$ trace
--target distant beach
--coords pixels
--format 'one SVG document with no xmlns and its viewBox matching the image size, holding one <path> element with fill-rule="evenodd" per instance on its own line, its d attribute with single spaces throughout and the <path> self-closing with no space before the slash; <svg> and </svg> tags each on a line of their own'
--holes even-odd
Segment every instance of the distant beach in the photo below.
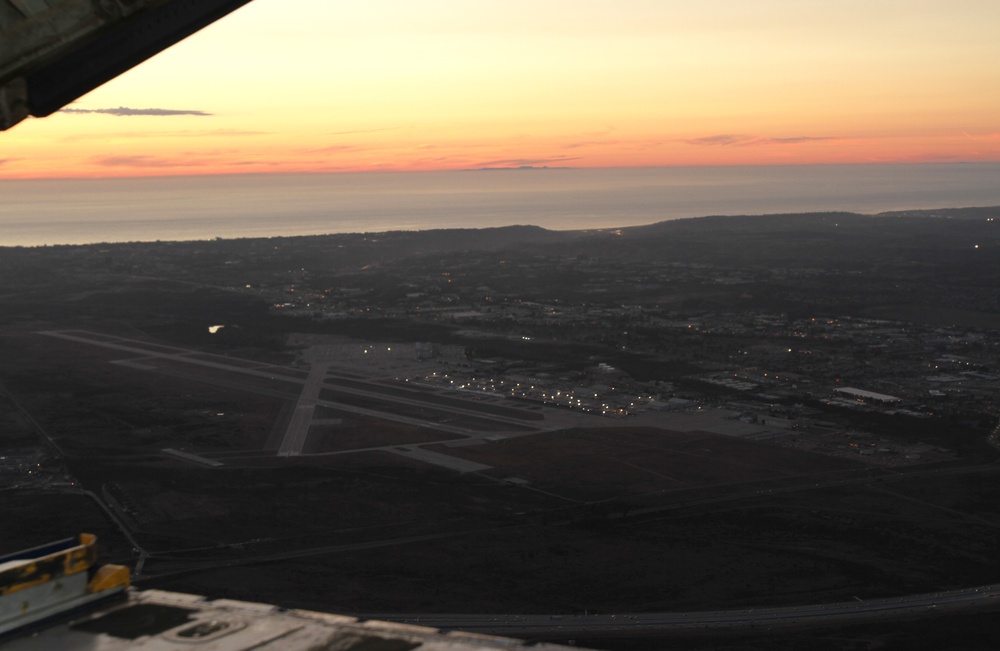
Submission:
<svg viewBox="0 0 1000 651">
<path fill-rule="evenodd" d="M 699 216 L 834 211 L 873 213 L 895 210 L 1000 205 L 1000 162 L 913 164 L 582 169 L 513 169 L 500 174 L 490 171 L 268 175 L 79 180 L 0 180 L 0 247 L 110 242 L 289 236 L 334 233 L 467 228 L 528 224 L 555 230 L 610 228 Z"/>
</svg>

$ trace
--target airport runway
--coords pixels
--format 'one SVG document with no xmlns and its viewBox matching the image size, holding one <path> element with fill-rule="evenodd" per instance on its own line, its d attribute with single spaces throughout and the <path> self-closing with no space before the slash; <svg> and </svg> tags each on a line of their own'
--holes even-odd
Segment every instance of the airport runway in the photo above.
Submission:
<svg viewBox="0 0 1000 651">
<path fill-rule="evenodd" d="M 279 456 L 303 456 L 317 406 L 430 429 L 467 438 L 493 438 L 506 435 L 535 433 L 552 429 L 533 419 L 524 420 L 485 411 L 476 402 L 465 405 L 443 404 L 443 399 L 421 401 L 418 396 L 394 395 L 394 391 L 379 392 L 376 385 L 364 381 L 352 386 L 349 376 L 337 374 L 340 381 L 331 386 L 326 384 L 331 368 L 337 368 L 342 361 L 341 356 L 325 347 L 316 347 L 305 352 L 305 358 L 312 364 L 309 373 L 305 378 L 287 374 L 288 369 L 243 359 L 214 356 L 212 360 L 205 359 L 206 354 L 199 351 L 104 335 L 81 330 L 44 331 L 39 334 L 139 355 L 139 359 L 115 360 L 111 363 L 153 372 L 161 371 L 155 365 L 142 363 L 143 359 L 168 359 L 191 365 L 195 369 L 204 367 L 235 374 L 275 380 L 302 387 L 277 452 Z M 476 428 L 471 420 L 469 427 L 395 413 L 390 408 L 367 408 L 343 402 L 320 399 L 324 388 L 401 405 L 448 413 L 460 418 L 476 419 L 495 424 L 494 428 L 484 430 Z M 400 452 L 425 461 L 457 468 L 460 460 L 449 457 L 445 459 L 420 454 L 408 449 Z M 204 380 L 226 386 L 225 380 L 216 377 Z M 472 466 L 463 466 L 466 473 Z M 200 379 L 193 373 L 190 379 Z M 288 398 L 283 394 L 277 394 L 281 398 Z"/>
<path fill-rule="evenodd" d="M 302 454 L 313 420 L 315 410 L 330 364 L 324 361 L 315 361 L 311 367 L 291 417 L 284 437 L 278 451 L 278 456 L 296 456 Z"/>
</svg>

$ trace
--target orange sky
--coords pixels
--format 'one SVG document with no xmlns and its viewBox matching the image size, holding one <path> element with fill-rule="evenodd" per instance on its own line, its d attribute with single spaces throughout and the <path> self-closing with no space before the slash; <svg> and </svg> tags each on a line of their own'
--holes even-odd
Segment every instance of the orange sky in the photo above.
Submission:
<svg viewBox="0 0 1000 651">
<path fill-rule="evenodd" d="M 370 0 L 359 4 L 324 0 L 255 0 L 250 5 L 73 104 L 73 111 L 28 121 L 0 135 L 0 178 L 81 177 L 269 172 L 456 169 L 534 165 L 579 167 L 952 161 L 1000 161 L 1000 3 L 995 0 L 840 0 L 834 4 L 792 0 L 705 0 L 697 3 L 668 0 Z M 120 107 L 153 114 L 118 115 Z"/>
</svg>

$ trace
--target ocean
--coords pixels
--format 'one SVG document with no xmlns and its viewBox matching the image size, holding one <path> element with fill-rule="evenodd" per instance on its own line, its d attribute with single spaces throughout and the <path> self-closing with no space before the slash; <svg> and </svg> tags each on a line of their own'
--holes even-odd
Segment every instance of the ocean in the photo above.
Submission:
<svg viewBox="0 0 1000 651">
<path fill-rule="evenodd" d="M 870 213 L 894 210 L 1000 205 L 1000 163 L 939 163 L 931 164 L 896 164 L 586 169 L 532 169 L 443 172 L 393 172 L 102 179 L 0 180 L 0 247 L 135 241 L 170 241 L 453 228 L 469 228 L 529 224 L 556 230 L 593 229 L 647 224 L 667 220 L 702 216 L 834 211 Z"/>
</svg>

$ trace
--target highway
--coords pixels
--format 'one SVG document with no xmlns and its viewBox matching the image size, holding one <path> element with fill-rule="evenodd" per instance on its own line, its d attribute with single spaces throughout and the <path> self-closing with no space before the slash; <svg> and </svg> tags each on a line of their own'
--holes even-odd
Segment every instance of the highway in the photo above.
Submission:
<svg viewBox="0 0 1000 651">
<path fill-rule="evenodd" d="M 445 614 L 377 614 L 369 618 L 476 633 L 529 638 L 567 638 L 645 636 L 668 634 L 742 632 L 766 631 L 777 628 L 816 627 L 913 618 L 963 611 L 1000 609 L 1000 583 L 982 586 L 898 597 L 796 606 L 749 608 L 710 611 L 661 613 L 627 613 L 583 615 Z"/>
</svg>

